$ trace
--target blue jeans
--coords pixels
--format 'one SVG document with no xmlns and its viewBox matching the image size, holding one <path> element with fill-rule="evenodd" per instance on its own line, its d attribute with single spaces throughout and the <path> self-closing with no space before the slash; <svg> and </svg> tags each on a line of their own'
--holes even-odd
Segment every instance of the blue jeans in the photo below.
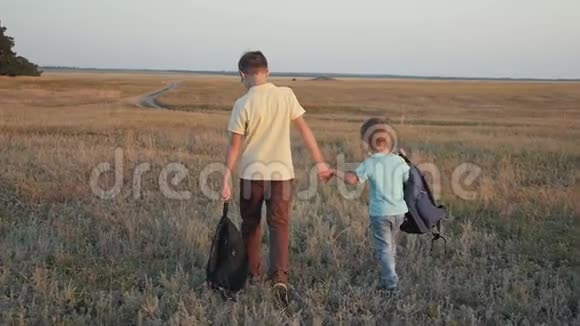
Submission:
<svg viewBox="0 0 580 326">
<path fill-rule="evenodd" d="M 373 245 L 375 253 L 380 265 L 381 271 L 381 286 L 390 289 L 396 288 L 398 283 L 398 276 L 395 269 L 396 245 L 397 236 L 400 226 L 404 219 L 404 215 L 395 215 L 391 216 L 371 216 L 371 226 Z"/>
</svg>

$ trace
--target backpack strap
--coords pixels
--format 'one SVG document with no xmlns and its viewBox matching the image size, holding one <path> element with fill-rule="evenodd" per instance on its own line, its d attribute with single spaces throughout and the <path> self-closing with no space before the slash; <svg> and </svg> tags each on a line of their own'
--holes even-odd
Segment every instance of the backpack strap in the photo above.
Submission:
<svg viewBox="0 0 580 326">
<path fill-rule="evenodd" d="M 410 165 L 412 164 L 408 157 L 401 153 L 402 152 L 397 152 L 397 155 L 401 157 L 406 163 Z"/>
<path fill-rule="evenodd" d="M 440 239 L 442 239 L 444 242 L 444 252 L 447 253 L 447 242 L 446 238 L 441 235 L 441 221 L 438 221 L 436 225 L 435 224 L 436 231 L 432 231 L 433 239 L 432 237 L 431 246 L 430 252 L 431 251 L 432 253 L 433 249 L 434 241 Z"/>
<path fill-rule="evenodd" d="M 223 211 L 222 217 L 227 217 L 228 214 L 229 204 L 228 202 L 224 202 Z"/>
</svg>

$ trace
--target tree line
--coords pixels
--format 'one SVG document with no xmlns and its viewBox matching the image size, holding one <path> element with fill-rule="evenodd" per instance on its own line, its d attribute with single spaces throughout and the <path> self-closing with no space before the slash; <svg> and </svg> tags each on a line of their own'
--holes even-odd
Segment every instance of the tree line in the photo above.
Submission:
<svg viewBox="0 0 580 326">
<path fill-rule="evenodd" d="M 32 63 L 27 59 L 16 54 L 13 49 L 14 45 L 14 38 L 6 35 L 6 27 L 2 26 L 0 21 L 0 75 L 15 76 L 38 76 L 42 73 L 36 64 Z"/>
</svg>

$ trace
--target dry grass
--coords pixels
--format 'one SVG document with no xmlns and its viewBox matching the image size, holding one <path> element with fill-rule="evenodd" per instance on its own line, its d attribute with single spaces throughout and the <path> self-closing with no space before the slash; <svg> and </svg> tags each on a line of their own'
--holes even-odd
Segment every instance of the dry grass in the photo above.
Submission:
<svg viewBox="0 0 580 326">
<path fill-rule="evenodd" d="M 275 84 L 292 87 L 303 104 L 311 114 L 335 115 L 341 118 L 360 119 L 371 114 L 385 114 L 396 122 L 416 124 L 438 124 L 453 123 L 461 125 L 520 125 L 556 123 L 572 126 L 570 118 L 579 121 L 580 84 L 475 82 L 395 80 L 383 80 L 347 79 L 332 81 L 325 81 L 274 79 Z M 244 91 L 236 78 L 220 78 L 204 79 L 200 78 L 185 81 L 185 87 L 163 97 L 161 101 L 174 109 L 187 110 L 212 109 L 231 110 L 232 101 Z"/>
<path fill-rule="evenodd" d="M 15 324 L 266 324 L 387 324 L 572 324 L 579 323 L 580 296 L 578 210 L 578 168 L 580 164 L 580 84 L 342 80 L 321 82 L 281 79 L 275 82 L 293 87 L 308 111 L 307 118 L 331 162 L 341 152 L 350 163 L 363 159 L 356 132 L 362 119 L 381 114 L 390 118 L 416 163 L 433 162 L 442 170 L 442 200 L 450 207 L 453 217 L 446 225 L 449 241 L 447 254 L 438 248 L 430 255 L 428 237 L 406 236 L 402 241 L 398 267 L 402 281 L 402 296 L 394 301 L 373 293 L 377 275 L 369 244 L 365 199 L 348 200 L 340 198 L 335 181 L 319 186 L 316 198 L 294 201 L 292 211 L 291 280 L 295 295 L 286 314 L 273 308 L 267 286 L 257 286 L 244 291 L 237 302 L 223 302 L 221 297 L 202 287 L 209 242 L 219 214 L 219 203 L 202 196 L 197 177 L 205 165 L 222 160 L 226 136 L 224 130 L 232 101 L 244 92 L 235 78 L 191 76 L 89 74 L 48 74 L 42 78 L 0 79 L 0 323 Z M 124 149 L 124 187 L 120 195 L 109 201 L 94 197 L 88 183 L 91 170 L 100 162 L 111 162 L 115 147 Z M 194 196 L 186 202 L 163 198 L 156 181 L 160 170 L 168 162 L 182 162 L 191 173 L 177 188 L 191 190 Z M 454 168 L 465 161 L 481 166 L 483 174 L 473 187 L 478 196 L 469 202 L 452 194 L 450 180 Z M 155 89 L 167 80 L 184 80 L 182 87 L 164 96 L 160 101 L 175 111 L 137 109 L 129 103 L 133 96 Z M 298 189 L 306 189 L 310 160 L 298 139 L 294 144 Z M 146 190 L 141 199 L 135 199 L 131 189 L 133 168 L 146 161 L 153 170 L 143 180 Z M 209 182 L 217 188 L 217 174 Z"/>
</svg>

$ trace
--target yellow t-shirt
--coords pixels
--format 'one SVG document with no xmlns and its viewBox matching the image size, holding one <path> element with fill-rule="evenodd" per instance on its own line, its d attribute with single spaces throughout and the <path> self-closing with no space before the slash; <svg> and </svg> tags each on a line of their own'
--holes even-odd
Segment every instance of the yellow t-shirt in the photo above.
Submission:
<svg viewBox="0 0 580 326">
<path fill-rule="evenodd" d="M 249 180 L 289 180 L 294 178 L 294 173 L 290 141 L 290 129 L 291 121 L 301 116 L 305 111 L 299 103 L 293 91 L 287 87 L 278 87 L 270 83 L 252 87 L 246 94 L 235 102 L 228 126 L 228 131 L 245 136 L 244 147 L 239 166 L 240 177 Z"/>
</svg>

